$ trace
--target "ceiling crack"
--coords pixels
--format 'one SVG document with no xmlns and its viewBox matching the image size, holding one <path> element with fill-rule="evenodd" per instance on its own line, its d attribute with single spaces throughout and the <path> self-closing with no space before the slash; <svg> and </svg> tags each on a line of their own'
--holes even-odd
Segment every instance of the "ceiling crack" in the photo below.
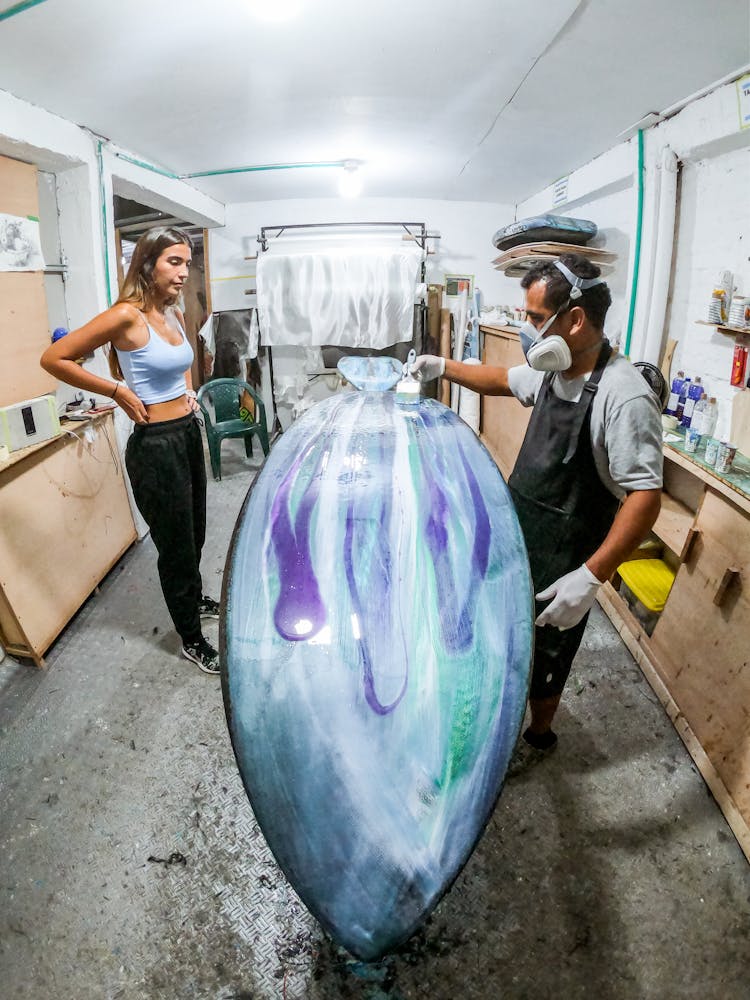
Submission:
<svg viewBox="0 0 750 1000">
<path fill-rule="evenodd" d="M 494 118 L 472 153 L 460 169 L 458 176 L 460 177 L 472 161 L 494 129 L 498 121 L 504 112 L 511 104 L 522 87 L 539 62 L 551 49 L 570 27 L 572 22 L 580 17 L 583 11 L 589 5 L 589 0 L 580 0 L 575 9 L 541 53 L 535 59 L 509 98 L 498 111 Z"/>
</svg>

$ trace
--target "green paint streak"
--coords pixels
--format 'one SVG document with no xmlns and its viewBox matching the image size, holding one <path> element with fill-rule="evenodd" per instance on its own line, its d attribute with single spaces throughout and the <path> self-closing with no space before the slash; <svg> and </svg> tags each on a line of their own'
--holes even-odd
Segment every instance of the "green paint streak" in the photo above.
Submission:
<svg viewBox="0 0 750 1000">
<path fill-rule="evenodd" d="M 107 301 L 108 306 L 112 306 L 112 294 L 110 274 L 107 218 L 106 209 L 106 196 L 104 178 L 104 171 L 102 150 L 103 144 L 103 140 L 97 140 L 97 158 L 100 198 L 102 232 L 105 278 Z"/>
<path fill-rule="evenodd" d="M 637 188 L 638 194 L 636 229 L 636 238 L 634 254 L 634 266 L 629 311 L 624 350 L 624 357 L 629 358 L 636 302 L 639 275 L 643 217 L 644 185 L 643 179 L 644 161 L 644 147 L 643 130 L 639 129 L 637 134 L 638 140 Z"/>
<path fill-rule="evenodd" d="M 47 0 L 24 0 L 24 2 L 20 2 L 0 13 L 0 22 L 4 21 L 33 7 L 45 2 Z"/>
<path fill-rule="evenodd" d="M 434 640 L 432 650 L 438 680 L 440 707 L 440 718 L 446 720 L 449 732 L 448 743 L 440 773 L 434 780 L 436 790 L 448 792 L 453 781 L 472 770 L 475 763 L 477 750 L 483 745 L 489 735 L 491 721 L 495 716 L 501 692 L 496 690 L 492 702 L 488 704 L 488 692 L 474 680 L 475 658 L 473 650 L 461 658 L 447 655 L 442 644 L 440 623 L 433 612 L 429 622 Z M 436 577 L 432 560 L 425 557 L 424 571 L 420 578 L 419 570 L 416 592 L 424 596 L 421 607 L 415 608 L 417 621 L 419 611 L 438 608 Z M 410 426 L 410 438 L 408 450 L 410 473 L 415 494 L 421 497 L 423 473 L 417 438 Z M 417 530 L 417 552 L 427 553 L 428 549 L 424 536 L 425 518 L 421 517 Z M 429 656 L 416 656 L 416 664 L 429 661 Z M 483 720 L 481 730 L 477 724 Z"/>
<path fill-rule="evenodd" d="M 172 172 L 155 166 L 146 162 L 118 152 L 114 155 L 120 159 L 163 176 L 173 179 L 180 179 L 180 176 Z"/>
<path fill-rule="evenodd" d="M 180 175 L 181 179 L 186 179 L 253 172 L 281 170 L 327 168 L 343 168 L 346 161 L 339 160 L 337 161 L 290 163 L 284 163 L 237 167 L 231 168 L 209 170 L 184 174 Z"/>
<path fill-rule="evenodd" d="M 471 769 L 477 736 L 474 730 L 480 707 L 480 701 L 477 689 L 473 684 L 462 683 L 457 691 L 454 706 L 449 749 L 445 764 L 444 779 L 447 783 Z M 463 678 L 468 675 L 470 664 L 466 663 L 462 673 Z"/>
</svg>

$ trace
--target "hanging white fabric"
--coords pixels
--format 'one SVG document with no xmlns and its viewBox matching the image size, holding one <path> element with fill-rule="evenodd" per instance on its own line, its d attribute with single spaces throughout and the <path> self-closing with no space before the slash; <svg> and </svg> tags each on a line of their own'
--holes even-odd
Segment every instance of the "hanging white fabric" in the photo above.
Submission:
<svg viewBox="0 0 750 1000">
<path fill-rule="evenodd" d="M 413 312 L 422 255 L 416 248 L 349 249 L 312 250 L 301 252 L 286 252 L 275 249 L 259 256 L 256 277 L 261 343 L 272 346 L 333 346 L 380 349 L 411 339 L 413 334 Z"/>
</svg>

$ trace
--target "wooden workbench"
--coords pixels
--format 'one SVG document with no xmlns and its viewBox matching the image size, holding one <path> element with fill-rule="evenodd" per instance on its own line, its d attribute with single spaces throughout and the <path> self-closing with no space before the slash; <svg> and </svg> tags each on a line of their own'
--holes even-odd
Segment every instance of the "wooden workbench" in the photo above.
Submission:
<svg viewBox="0 0 750 1000">
<path fill-rule="evenodd" d="M 740 456 L 731 473 L 719 476 L 701 461 L 701 454 L 688 456 L 681 445 L 665 446 L 663 505 L 652 535 L 664 547 L 662 556 L 677 572 L 664 609 L 649 637 L 611 581 L 599 590 L 599 603 L 612 621 L 663 704 L 725 816 L 746 856 L 750 859 L 750 459 Z"/>
<path fill-rule="evenodd" d="M 89 421 L 63 422 L 63 435 L 12 453 L 0 466 L 0 640 L 7 652 L 44 666 L 43 655 L 73 615 L 137 537 L 114 432 L 112 412 L 93 416 Z M 94 433 L 92 442 L 85 440 L 86 427 Z"/>
</svg>

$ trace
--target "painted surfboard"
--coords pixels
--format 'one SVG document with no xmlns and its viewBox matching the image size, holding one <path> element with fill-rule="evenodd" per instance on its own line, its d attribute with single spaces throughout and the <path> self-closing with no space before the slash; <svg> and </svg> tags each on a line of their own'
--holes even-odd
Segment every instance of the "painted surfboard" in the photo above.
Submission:
<svg viewBox="0 0 750 1000">
<path fill-rule="evenodd" d="M 532 590 L 525 547 L 509 493 L 491 457 L 473 433 L 452 411 L 430 398 L 413 405 L 400 405 L 392 391 L 342 392 L 314 406 L 279 438 L 244 502 L 228 556 L 221 627 L 222 682 L 229 729 L 241 776 L 259 825 L 277 861 L 301 899 L 334 940 L 362 960 L 376 960 L 408 939 L 433 909 L 468 859 L 493 810 L 523 718 L 533 643 Z"/>
</svg>

